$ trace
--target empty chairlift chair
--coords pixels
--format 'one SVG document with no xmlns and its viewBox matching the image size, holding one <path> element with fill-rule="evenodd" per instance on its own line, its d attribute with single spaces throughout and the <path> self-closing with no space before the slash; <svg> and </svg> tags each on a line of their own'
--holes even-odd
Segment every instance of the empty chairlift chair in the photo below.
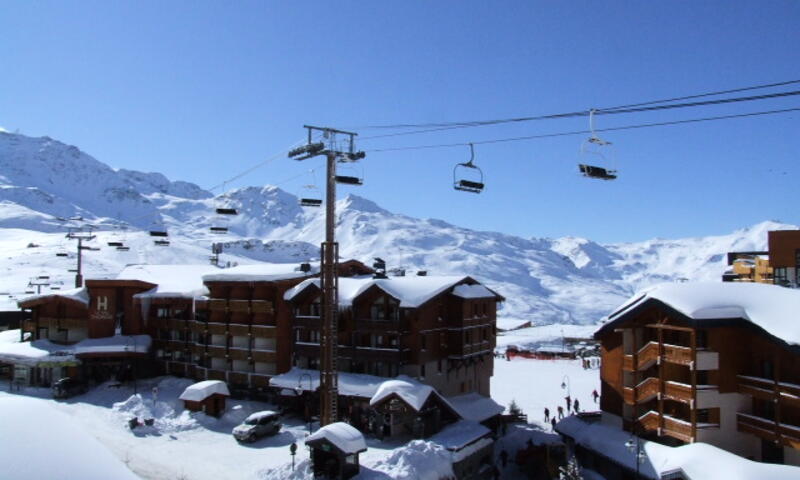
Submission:
<svg viewBox="0 0 800 480">
<path fill-rule="evenodd" d="M 609 158 L 613 159 L 612 143 L 601 138 L 595 134 L 593 117 L 595 113 L 594 108 L 589 112 L 591 136 L 582 143 L 581 148 L 581 157 L 599 160 L 602 162 L 608 162 Z M 613 180 L 617 178 L 617 170 L 600 166 L 582 163 L 578 165 L 580 173 L 585 177 L 590 178 L 606 180 Z"/>
<path fill-rule="evenodd" d="M 213 224 L 209 229 L 210 233 L 217 234 L 224 234 L 229 232 L 228 221 L 229 217 L 238 215 L 237 209 L 230 205 L 218 205 L 215 209 L 216 217 Z"/>
<path fill-rule="evenodd" d="M 485 187 L 483 173 L 481 169 L 474 164 L 474 147 L 470 142 L 471 159 L 467 162 L 458 164 L 454 167 L 453 176 L 453 186 L 455 190 L 473 193 L 481 193 Z"/>
</svg>

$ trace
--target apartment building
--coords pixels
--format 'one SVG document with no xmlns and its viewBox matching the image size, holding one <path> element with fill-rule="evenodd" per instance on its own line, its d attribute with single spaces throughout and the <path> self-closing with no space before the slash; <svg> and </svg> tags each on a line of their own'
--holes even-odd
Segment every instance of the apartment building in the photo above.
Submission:
<svg viewBox="0 0 800 480">
<path fill-rule="evenodd" d="M 729 267 L 723 275 L 722 280 L 728 282 L 744 282 L 767 283 L 796 288 L 800 285 L 800 230 L 768 231 L 768 251 L 752 251 L 728 252 L 727 261 Z"/>
<path fill-rule="evenodd" d="M 630 300 L 611 315 L 595 336 L 601 343 L 602 421 L 639 436 L 672 446 L 698 442 L 705 442 L 744 457 L 764 462 L 800 465 L 800 331 L 795 318 L 800 309 L 800 291 L 753 283 L 724 283 L 688 283 L 660 285 Z"/>
</svg>

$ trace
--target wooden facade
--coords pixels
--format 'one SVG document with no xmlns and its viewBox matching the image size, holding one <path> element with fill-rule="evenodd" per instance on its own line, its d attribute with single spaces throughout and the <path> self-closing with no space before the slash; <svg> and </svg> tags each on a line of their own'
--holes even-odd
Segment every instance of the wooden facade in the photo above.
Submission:
<svg viewBox="0 0 800 480">
<path fill-rule="evenodd" d="M 786 343 L 744 319 L 730 318 L 694 320 L 658 300 L 651 298 L 613 318 L 595 335 L 601 342 L 601 410 L 617 419 L 625 430 L 672 445 L 696 442 L 706 442 L 740 455 L 758 460 L 800 465 L 800 348 Z"/>
<path fill-rule="evenodd" d="M 338 363 L 339 371 L 389 377 L 405 374 L 432 386 L 446 396 L 474 392 L 489 396 L 496 340 L 496 307 L 502 297 L 467 299 L 451 295 L 452 287 L 435 296 L 416 308 L 401 307 L 399 300 L 374 284 L 358 295 L 349 308 L 341 308 L 339 312 Z M 315 285 L 310 285 L 291 300 L 293 319 L 294 365 L 303 368 L 315 369 L 319 367 L 320 349 L 321 311 L 320 304 L 321 290 Z M 474 280 L 464 277 L 463 284 L 477 284 Z"/>
</svg>

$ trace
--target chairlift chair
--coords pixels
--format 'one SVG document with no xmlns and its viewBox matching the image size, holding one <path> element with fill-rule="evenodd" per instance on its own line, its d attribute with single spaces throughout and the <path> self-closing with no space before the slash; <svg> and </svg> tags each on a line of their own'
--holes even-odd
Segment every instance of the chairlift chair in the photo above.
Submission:
<svg viewBox="0 0 800 480">
<path fill-rule="evenodd" d="M 152 237 L 167 237 L 169 233 L 165 230 L 151 230 L 148 234 Z"/>
<path fill-rule="evenodd" d="M 601 138 L 596 134 L 594 126 L 594 119 L 595 109 L 589 110 L 589 116 L 591 136 L 582 143 L 581 148 L 581 153 L 582 157 L 586 158 L 590 155 L 599 160 L 608 163 L 608 157 L 610 157 L 613 164 L 613 156 L 612 143 Z M 578 165 L 580 173 L 585 177 L 606 180 L 613 180 L 617 178 L 617 170 L 603 166 L 591 165 L 582 163 Z"/>
<path fill-rule="evenodd" d="M 70 255 L 66 252 L 57 252 L 56 255 L 58 257 L 67 257 Z"/>
<path fill-rule="evenodd" d="M 154 245 L 159 246 L 169 246 L 170 244 L 171 243 L 167 240 L 154 240 Z"/>
<path fill-rule="evenodd" d="M 218 226 L 211 226 L 209 230 L 210 230 L 211 233 L 218 234 L 223 234 L 228 232 L 228 227 Z"/>
<path fill-rule="evenodd" d="M 346 166 L 342 168 L 344 175 L 336 175 L 335 178 L 336 183 L 347 185 L 359 186 L 362 185 L 364 180 L 363 169 L 360 175 L 360 173 L 353 163 L 347 163 L 351 166 Z"/>
<path fill-rule="evenodd" d="M 455 190 L 464 191 L 474 193 L 481 193 L 485 187 L 482 170 L 474 164 L 474 148 L 472 143 L 470 143 L 471 159 L 467 162 L 463 163 L 459 163 L 454 167 L 453 176 L 453 186 Z"/>
<path fill-rule="evenodd" d="M 217 215 L 238 215 L 237 209 L 233 208 L 225 207 L 216 208 L 216 210 L 215 211 Z"/>
<path fill-rule="evenodd" d="M 116 250 L 121 251 L 129 251 L 130 249 L 130 247 L 123 245 L 121 245 L 116 247 Z"/>
<path fill-rule="evenodd" d="M 119 247 L 123 246 L 123 243 L 119 241 L 110 241 L 106 244 L 110 247 Z"/>
<path fill-rule="evenodd" d="M 33 290 L 25 290 L 24 294 L 33 294 L 36 292 Z"/>
</svg>

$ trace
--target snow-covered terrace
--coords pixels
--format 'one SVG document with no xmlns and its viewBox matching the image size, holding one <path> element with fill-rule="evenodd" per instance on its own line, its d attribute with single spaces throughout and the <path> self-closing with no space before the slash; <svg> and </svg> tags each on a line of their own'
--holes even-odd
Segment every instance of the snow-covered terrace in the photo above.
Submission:
<svg viewBox="0 0 800 480">
<path fill-rule="evenodd" d="M 475 422 L 482 422 L 503 412 L 505 408 L 490 397 L 486 397 L 476 393 L 469 393 L 462 395 L 446 398 L 463 419 Z"/>
<path fill-rule="evenodd" d="M 409 308 L 416 308 L 433 298 L 455 286 L 453 293 L 465 298 L 492 298 L 500 297 L 481 285 L 458 285 L 470 278 L 465 276 L 412 276 L 381 278 L 375 278 L 369 276 L 339 278 L 338 285 L 338 299 L 340 307 L 351 307 L 354 300 L 371 287 L 376 286 L 394 298 L 400 301 L 400 307 Z M 285 293 L 284 298 L 290 301 L 311 285 L 320 286 L 320 280 L 315 278 L 305 280 Z"/>
<path fill-rule="evenodd" d="M 770 284 L 725 282 L 688 282 L 684 283 L 660 284 L 636 294 L 610 314 L 607 322 L 598 332 L 608 328 L 613 323 L 649 300 L 656 300 L 672 308 L 685 316 L 690 320 L 698 322 L 709 322 L 713 320 L 727 320 L 740 319 L 747 321 L 789 344 L 800 345 L 800 331 L 797 327 L 795 313 L 800 311 L 800 290 L 786 288 Z"/>
<path fill-rule="evenodd" d="M 723 478 L 727 480 L 749 480 L 756 479 L 787 480 L 800 478 L 800 468 L 791 466 L 763 463 L 752 461 L 705 443 L 694 443 L 677 447 L 671 447 L 640 439 L 638 439 L 646 456 L 639 469 L 641 476 L 655 480 L 669 472 L 682 471 L 689 479 L 698 479 Z M 631 439 L 636 440 L 630 433 L 604 423 L 583 421 L 579 416 L 570 416 L 559 422 L 556 427 L 557 432 L 572 438 L 575 442 L 595 452 L 632 471 L 636 471 L 636 455 L 624 445 Z"/>
<path fill-rule="evenodd" d="M 98 354 L 147 353 L 151 344 L 151 337 L 147 335 L 136 335 L 132 336 L 116 335 L 109 337 L 90 339 L 85 339 L 72 345 L 60 345 L 44 339 L 27 342 L 19 342 L 19 334 L 17 329 L 15 338 L 3 336 L 4 341 L 0 342 L 0 361 L 10 363 L 34 366 L 46 363 L 64 363 L 79 362 L 75 358 L 81 355 Z"/>
<path fill-rule="evenodd" d="M 491 430 L 477 422 L 468 420 L 461 420 L 446 427 L 431 437 L 430 441 L 440 444 L 452 453 L 452 459 L 454 463 L 462 460 L 478 450 L 493 443 L 493 439 L 490 438 Z"/>
</svg>

